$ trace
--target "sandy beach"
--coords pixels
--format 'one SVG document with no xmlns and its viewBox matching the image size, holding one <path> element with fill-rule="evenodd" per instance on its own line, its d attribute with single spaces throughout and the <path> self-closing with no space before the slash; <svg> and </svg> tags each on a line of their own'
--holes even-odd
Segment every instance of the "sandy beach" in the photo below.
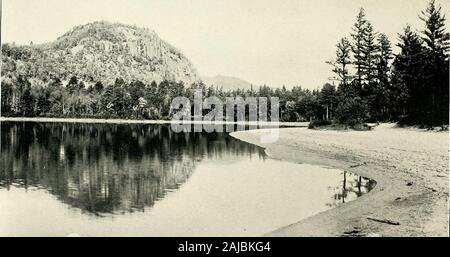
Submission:
<svg viewBox="0 0 450 257">
<path fill-rule="evenodd" d="M 265 144 L 260 142 L 260 135 L 268 132 L 263 130 L 255 130 L 231 133 L 231 135 L 241 140 L 264 147 L 270 157 L 297 163 L 305 163 L 341 169 L 376 180 L 377 184 L 373 190 L 354 201 L 343 204 L 338 207 L 299 221 L 271 232 L 266 236 L 448 236 L 448 232 L 449 148 L 449 133 L 422 130 L 411 128 L 397 128 L 392 124 L 382 124 L 369 131 L 347 131 L 311 130 L 304 128 L 281 128 L 278 142 Z"/>
</svg>

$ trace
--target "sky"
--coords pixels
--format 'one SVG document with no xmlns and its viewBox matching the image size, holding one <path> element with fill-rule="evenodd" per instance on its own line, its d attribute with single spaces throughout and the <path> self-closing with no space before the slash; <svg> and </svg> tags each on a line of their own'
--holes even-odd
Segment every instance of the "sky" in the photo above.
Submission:
<svg viewBox="0 0 450 257">
<path fill-rule="evenodd" d="M 393 44 L 397 44 L 397 33 L 401 32 L 406 24 L 410 24 L 414 29 L 423 30 L 423 23 L 417 16 L 427 6 L 428 0 L 238 0 L 2 0 L 1 41 L 19 44 L 40 43 L 53 41 L 74 26 L 100 20 L 123 23 L 152 29 L 162 38 L 182 51 L 191 61 L 200 75 L 213 76 L 218 74 L 237 77 L 258 85 L 265 84 L 272 86 L 300 86 L 312 89 L 320 87 L 332 76 L 331 67 L 326 62 L 335 56 L 335 46 L 341 37 L 348 36 L 360 7 L 365 9 L 367 18 L 371 21 L 376 30 L 386 34 Z M 450 0 L 435 0 L 443 9 L 443 13 L 450 13 Z M 447 31 L 450 24 L 447 20 Z"/>
</svg>

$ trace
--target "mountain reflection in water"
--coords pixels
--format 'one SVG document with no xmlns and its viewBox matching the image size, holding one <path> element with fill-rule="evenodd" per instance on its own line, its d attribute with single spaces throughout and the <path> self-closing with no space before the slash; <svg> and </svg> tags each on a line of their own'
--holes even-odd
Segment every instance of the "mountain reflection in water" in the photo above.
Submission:
<svg viewBox="0 0 450 257">
<path fill-rule="evenodd" d="M 262 148 L 237 140 L 225 133 L 174 133 L 168 125 L 51 123 L 15 122 L 1 122 L 0 189 L 0 235 L 24 236 L 33 235 L 64 235 L 75 232 L 81 235 L 116 236 L 253 236 L 260 235 L 355 199 L 373 188 L 376 182 L 344 171 L 303 164 L 291 163 L 268 158 Z"/>
<path fill-rule="evenodd" d="M 261 148 L 235 140 L 224 133 L 173 133 L 169 125 L 134 125 L 90 124 L 14 123 L 3 122 L 1 137 L 1 158 L 0 187 L 8 188 L 11 184 L 23 187 L 35 186 L 45 188 L 58 197 L 60 201 L 94 214 L 125 212 L 131 212 L 152 206 L 156 200 L 163 198 L 166 192 L 177 188 L 188 179 L 198 162 L 205 158 L 219 157 L 223 154 L 241 156 L 256 154 L 261 158 L 266 158 Z"/>
</svg>

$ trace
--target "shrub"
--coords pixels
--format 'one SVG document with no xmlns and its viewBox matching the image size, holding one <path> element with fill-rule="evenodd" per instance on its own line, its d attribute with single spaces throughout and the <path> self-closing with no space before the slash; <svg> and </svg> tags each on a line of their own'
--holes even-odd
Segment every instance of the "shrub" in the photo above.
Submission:
<svg viewBox="0 0 450 257">
<path fill-rule="evenodd" d="M 339 123 L 344 124 L 351 126 L 355 126 L 355 125 L 363 123 L 368 118 L 368 104 L 359 97 L 355 97 L 353 98 L 348 98 L 338 104 L 334 114 L 336 119 Z"/>
<path fill-rule="evenodd" d="M 311 129 L 318 127 L 324 126 L 328 126 L 332 124 L 332 122 L 328 120 L 314 120 L 309 123 L 308 128 Z"/>
</svg>

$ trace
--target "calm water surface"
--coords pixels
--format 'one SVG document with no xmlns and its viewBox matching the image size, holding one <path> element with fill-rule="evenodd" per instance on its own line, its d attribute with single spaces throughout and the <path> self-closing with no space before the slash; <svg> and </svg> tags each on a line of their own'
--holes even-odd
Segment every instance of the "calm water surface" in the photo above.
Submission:
<svg viewBox="0 0 450 257">
<path fill-rule="evenodd" d="M 62 236 L 74 233 L 84 236 L 257 236 L 334 207 L 343 202 L 350 201 L 367 192 L 374 186 L 376 182 L 343 171 L 302 164 L 296 164 L 269 159 L 261 148 L 232 138 L 226 133 L 173 133 L 168 125 L 137 125 L 1 122 L 0 185 L 0 235 L 47 236 Z"/>
</svg>

